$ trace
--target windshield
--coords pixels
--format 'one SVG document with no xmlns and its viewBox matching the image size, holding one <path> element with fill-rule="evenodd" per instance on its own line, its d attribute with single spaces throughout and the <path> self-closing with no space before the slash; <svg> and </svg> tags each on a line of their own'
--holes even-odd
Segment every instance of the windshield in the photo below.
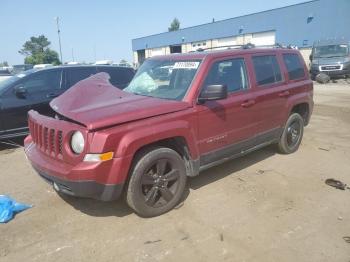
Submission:
<svg viewBox="0 0 350 262">
<path fill-rule="evenodd" d="M 344 44 L 341 44 L 337 45 L 333 45 L 319 46 L 314 48 L 314 56 L 315 58 L 319 58 L 324 57 L 324 58 L 329 57 L 342 57 L 348 55 L 349 51 L 348 49 L 348 45 Z"/>
<path fill-rule="evenodd" d="M 0 94 L 4 90 L 9 86 L 18 80 L 26 76 L 27 75 L 32 73 L 36 71 L 37 70 L 28 70 L 23 72 L 8 78 L 0 82 Z"/>
<path fill-rule="evenodd" d="M 146 60 L 139 69 L 133 79 L 124 91 L 140 95 L 175 100 L 182 100 L 190 86 L 200 64 L 200 60 L 173 61 L 175 60 Z"/>
</svg>

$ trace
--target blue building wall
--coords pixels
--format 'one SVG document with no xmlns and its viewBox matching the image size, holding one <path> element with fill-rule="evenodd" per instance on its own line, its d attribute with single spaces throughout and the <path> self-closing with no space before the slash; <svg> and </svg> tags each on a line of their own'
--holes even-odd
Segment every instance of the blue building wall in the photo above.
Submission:
<svg viewBox="0 0 350 262">
<path fill-rule="evenodd" d="M 300 47 L 305 46 L 311 46 L 315 40 L 338 37 L 344 37 L 350 40 L 350 0 L 316 0 L 299 4 L 238 17 L 215 22 L 182 29 L 174 32 L 169 32 L 138 38 L 132 40 L 132 47 L 133 51 L 192 42 L 240 35 L 240 29 L 243 29 L 241 33 L 245 34 L 276 30 L 276 43 L 296 45 Z"/>
</svg>

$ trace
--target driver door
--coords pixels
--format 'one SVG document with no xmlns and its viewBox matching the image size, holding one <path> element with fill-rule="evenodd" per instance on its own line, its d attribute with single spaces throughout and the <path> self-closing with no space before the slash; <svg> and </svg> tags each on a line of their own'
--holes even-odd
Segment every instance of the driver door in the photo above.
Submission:
<svg viewBox="0 0 350 262">
<path fill-rule="evenodd" d="M 207 165 L 211 163 L 237 154 L 254 146 L 255 133 L 257 129 L 257 115 L 255 109 L 255 99 L 250 86 L 245 57 L 235 57 L 231 59 L 227 58 L 224 60 L 217 60 L 213 63 L 204 83 L 202 89 L 209 85 L 226 85 L 228 90 L 228 98 L 221 100 L 208 101 L 202 104 L 196 105 L 198 116 L 198 132 L 200 155 L 200 166 Z"/>
</svg>

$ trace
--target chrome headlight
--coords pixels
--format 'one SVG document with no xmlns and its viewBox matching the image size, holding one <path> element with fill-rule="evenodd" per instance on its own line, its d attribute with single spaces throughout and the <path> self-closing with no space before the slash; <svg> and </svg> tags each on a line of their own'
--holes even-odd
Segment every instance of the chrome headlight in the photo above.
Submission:
<svg viewBox="0 0 350 262">
<path fill-rule="evenodd" d="M 83 152 L 85 144 L 84 138 L 83 134 L 79 131 L 75 131 L 72 136 L 71 139 L 71 146 L 72 150 L 74 153 L 79 154 Z"/>
</svg>

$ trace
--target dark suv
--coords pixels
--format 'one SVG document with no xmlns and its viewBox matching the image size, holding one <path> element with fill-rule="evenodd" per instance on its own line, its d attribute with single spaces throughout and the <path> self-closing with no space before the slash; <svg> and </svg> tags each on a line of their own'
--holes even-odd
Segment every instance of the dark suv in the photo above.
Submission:
<svg viewBox="0 0 350 262">
<path fill-rule="evenodd" d="M 25 139 L 25 152 L 34 169 L 58 191 L 68 194 L 106 200 L 117 199 L 124 190 L 129 206 L 142 216 L 156 216 L 168 211 L 178 204 L 182 196 L 188 176 L 195 176 L 205 169 L 271 144 L 276 144 L 280 152 L 287 154 L 295 152 L 301 143 L 304 127 L 308 124 L 313 107 L 313 85 L 299 51 L 290 49 L 272 48 L 268 49 L 245 49 L 205 52 L 154 57 L 144 62 L 129 85 L 122 91 L 109 86 L 106 74 L 99 74 L 80 82 L 61 96 L 53 100 L 50 105 L 57 113 L 57 118 L 48 117 L 33 110 L 29 112 L 30 135 Z M 86 90 L 86 95 L 81 97 L 81 90 Z"/>
<path fill-rule="evenodd" d="M 0 83 L 0 139 L 22 136 L 28 134 L 27 119 L 27 112 L 32 109 L 46 115 L 54 115 L 54 112 L 50 109 L 49 102 L 54 98 L 60 95 L 79 81 L 99 72 L 107 72 L 110 76 L 110 83 L 116 87 L 122 89 L 126 87 L 134 75 L 134 70 L 131 68 L 108 66 L 61 66 L 47 69 L 37 70 L 36 69 L 25 71 L 1 82 Z M 84 93 L 79 94 L 84 96 Z"/>
</svg>

